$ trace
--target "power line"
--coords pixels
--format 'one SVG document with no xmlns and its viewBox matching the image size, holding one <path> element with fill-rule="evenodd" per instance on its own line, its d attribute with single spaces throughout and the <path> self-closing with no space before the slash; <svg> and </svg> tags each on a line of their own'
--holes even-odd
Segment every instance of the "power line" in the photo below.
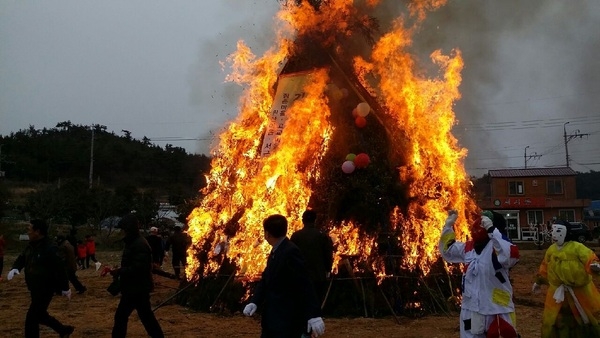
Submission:
<svg viewBox="0 0 600 338">
<path fill-rule="evenodd" d="M 158 141 L 162 142 L 166 141 L 170 142 L 185 141 L 195 141 L 193 140 L 202 141 L 209 141 L 214 139 L 212 138 L 194 138 L 174 137 L 159 137 L 157 138 L 151 138 L 148 140 L 158 142 Z"/>
<path fill-rule="evenodd" d="M 475 132 L 488 132 L 510 130 L 523 130 L 541 128 L 550 128 L 562 126 L 567 120 L 571 120 L 572 125 L 585 125 L 600 124 L 600 116 L 586 116 L 588 117 L 566 118 L 544 120 L 519 121 L 482 123 L 474 124 L 462 124 L 460 123 L 454 126 L 453 132 L 459 134 Z"/>
</svg>

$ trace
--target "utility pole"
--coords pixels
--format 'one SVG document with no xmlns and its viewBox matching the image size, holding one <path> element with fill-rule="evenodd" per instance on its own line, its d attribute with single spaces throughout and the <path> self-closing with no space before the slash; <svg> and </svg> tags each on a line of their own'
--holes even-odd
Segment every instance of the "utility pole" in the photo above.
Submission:
<svg viewBox="0 0 600 338">
<path fill-rule="evenodd" d="M 3 144 L 0 144 L 0 178 L 3 177 L 4 177 L 4 173 L 1 169 L 2 159 L 2 155 L 1 151 Z"/>
<path fill-rule="evenodd" d="M 583 136 L 589 136 L 589 133 L 581 134 L 580 135 L 580 130 L 576 130 L 573 134 L 567 135 L 566 129 L 566 125 L 570 123 L 571 122 L 566 122 L 563 124 L 564 136 L 564 140 L 566 156 L 566 166 L 570 168 L 570 160 L 568 150 L 568 142 L 574 138 L 583 138 Z"/>
<path fill-rule="evenodd" d="M 527 148 L 529 148 L 529 146 L 526 146 L 524 150 L 524 161 L 525 169 L 527 169 L 527 161 L 533 158 L 539 158 L 543 155 L 537 155 L 537 153 L 535 153 L 532 155 L 527 156 Z"/>
<path fill-rule="evenodd" d="M 89 189 L 93 188 L 92 187 L 93 178 L 93 174 L 94 154 L 94 127 L 92 124 L 92 129 L 91 148 L 90 162 L 89 181 Z"/>
<path fill-rule="evenodd" d="M 564 136 L 564 140 L 566 155 L 566 166 L 569 167 L 569 161 L 568 148 L 567 143 L 568 145 L 566 130 L 566 125 L 570 123 L 569 121 L 563 124 Z"/>
</svg>

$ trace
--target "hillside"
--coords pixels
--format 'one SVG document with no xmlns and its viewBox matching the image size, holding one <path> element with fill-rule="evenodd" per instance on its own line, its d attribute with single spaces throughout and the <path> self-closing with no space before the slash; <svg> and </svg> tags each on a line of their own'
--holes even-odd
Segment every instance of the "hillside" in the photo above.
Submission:
<svg viewBox="0 0 600 338">
<path fill-rule="evenodd" d="M 4 174 L 0 181 L 0 217 L 20 218 L 25 213 L 42 217 L 58 217 L 72 224 L 79 224 L 135 209 L 148 209 L 149 214 L 161 202 L 168 202 L 174 205 L 181 205 L 199 197 L 199 191 L 205 184 L 204 175 L 210 171 L 210 158 L 204 155 L 189 154 L 182 148 L 168 144 L 164 149 L 152 144 L 149 139 L 135 140 L 127 133 L 122 137 L 106 131 L 106 127 L 101 125 L 87 126 L 75 125 L 68 121 L 58 123 L 55 128 L 39 130 L 33 127 L 0 137 L 1 152 L 0 167 Z"/>
</svg>

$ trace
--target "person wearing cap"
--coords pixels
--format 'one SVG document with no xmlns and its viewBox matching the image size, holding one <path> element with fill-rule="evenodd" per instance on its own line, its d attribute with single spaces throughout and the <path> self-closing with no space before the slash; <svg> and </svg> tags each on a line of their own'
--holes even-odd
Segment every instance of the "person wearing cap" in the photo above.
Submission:
<svg viewBox="0 0 600 338">
<path fill-rule="evenodd" d="M 600 273 L 600 263 L 594 252 L 583 244 L 578 242 L 571 234 L 571 224 L 563 220 L 557 220 L 552 226 L 552 237 L 553 243 L 547 250 L 532 288 L 533 293 L 539 293 L 542 284 L 548 286 L 542 318 L 542 338 L 557 337 L 600 337 L 600 294 L 597 289 L 591 275 Z"/>
<path fill-rule="evenodd" d="M 147 241 L 139 232 L 139 222 L 135 214 L 127 214 L 119 222 L 119 226 L 125 234 L 123 239 L 124 245 L 120 267 L 110 271 L 110 275 L 119 277 L 121 298 L 115 313 L 112 334 L 112 338 L 123 338 L 127 336 L 128 318 L 135 309 L 148 335 L 154 338 L 163 338 L 164 334 L 151 308 L 150 295 L 154 287 L 152 272 L 152 258 L 151 249 Z"/>
<path fill-rule="evenodd" d="M 175 225 L 173 234 L 169 237 L 166 244 L 165 251 L 169 251 L 169 248 L 172 252 L 172 258 L 171 260 L 174 272 L 177 279 L 181 278 L 180 276 L 182 267 L 185 273 L 187 254 L 187 250 L 191 243 L 189 236 L 184 232 L 183 232 L 181 224 Z"/>
<path fill-rule="evenodd" d="M 55 292 L 61 294 L 70 300 L 71 298 L 66 269 L 58 253 L 58 247 L 48 238 L 48 225 L 45 220 L 35 219 L 30 221 L 27 232 L 29 239 L 29 243 L 22 253 L 17 258 L 7 276 L 7 281 L 11 280 L 23 270 L 25 274 L 25 281 L 31 297 L 31 303 L 26 315 L 25 324 L 25 337 L 40 337 L 40 324 L 50 327 L 62 337 L 68 337 L 75 331 L 73 326 L 65 325 L 48 313 L 48 308 Z"/>
<path fill-rule="evenodd" d="M 509 271 L 519 260 L 519 253 L 518 248 L 505 238 L 506 220 L 498 213 L 486 212 L 482 215 L 473 215 L 473 222 L 470 228 L 471 240 L 464 242 L 457 241 L 453 227 L 459 215 L 455 210 L 450 210 L 441 233 L 439 249 L 443 259 L 449 263 L 461 263 L 466 265 L 463 276 L 461 312 L 460 313 L 460 338 L 489 338 L 494 337 L 517 338 L 515 308 L 513 301 L 513 289 L 509 279 Z"/>
<path fill-rule="evenodd" d="M 297 246 L 286 237 L 288 223 L 285 216 L 277 214 L 267 217 L 263 222 L 264 238 L 273 247 L 267 259 L 266 266 L 250 300 L 242 312 L 247 316 L 251 316 L 260 308 L 262 312 L 261 323 L 262 330 L 261 337 L 265 338 L 292 337 L 301 337 L 306 330 L 313 337 L 317 337 L 325 333 L 325 325 L 321 315 L 321 310 L 313 286 L 309 279 L 302 254 Z"/>
<path fill-rule="evenodd" d="M 150 234 L 146 238 L 151 248 L 152 254 L 152 260 L 154 268 L 158 269 L 162 266 L 165 255 L 165 250 L 163 245 L 163 241 L 159 233 L 159 229 L 154 226 L 150 228 Z"/>
</svg>

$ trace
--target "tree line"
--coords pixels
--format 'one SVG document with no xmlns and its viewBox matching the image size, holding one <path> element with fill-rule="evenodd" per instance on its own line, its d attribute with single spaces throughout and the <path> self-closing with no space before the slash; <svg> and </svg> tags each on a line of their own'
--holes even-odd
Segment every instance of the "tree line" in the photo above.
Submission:
<svg viewBox="0 0 600 338">
<path fill-rule="evenodd" d="M 183 222 L 201 197 L 200 191 L 205 185 L 204 177 L 210 170 L 210 158 L 204 155 L 189 154 L 182 148 L 167 144 L 164 149 L 151 143 L 145 136 L 142 140 L 133 139 L 127 130 L 122 137 L 106 130 L 106 126 L 98 125 L 89 126 L 77 125 L 67 121 L 56 124 L 55 128 L 37 129 L 33 126 L 6 136 L 0 135 L 0 171 L 4 172 L 4 177 L 0 177 L 0 217 L 40 217 L 76 226 L 84 224 L 96 224 L 107 217 L 124 214 L 135 209 L 144 224 L 148 224 L 156 216 L 160 201 L 177 206 Z M 577 174 L 577 198 L 600 200 L 600 171 Z M 473 177 L 475 194 L 485 194 L 487 178 L 485 174 L 481 179 Z M 93 134 L 93 163 L 91 182 L 89 177 Z"/>
<path fill-rule="evenodd" d="M 204 175 L 210 171 L 210 158 L 204 155 L 189 154 L 182 148 L 167 144 L 164 149 L 151 143 L 145 136 L 142 140 L 133 139 L 128 131 L 122 137 L 106 130 L 106 126 L 96 124 L 92 126 L 77 125 L 67 121 L 56 124 L 55 128 L 37 129 L 33 126 L 6 136 L 0 136 L 0 170 L 4 173 L 0 180 L 0 217 L 20 217 L 26 214 L 30 217 L 39 217 L 67 223 L 75 226 L 92 222 L 96 223 L 109 216 L 120 215 L 135 210 L 146 224 L 155 216 L 160 202 L 167 202 L 178 207 L 184 218 L 201 196 L 199 191 L 205 184 Z M 92 152 L 92 134 L 93 138 L 93 157 Z"/>
</svg>

